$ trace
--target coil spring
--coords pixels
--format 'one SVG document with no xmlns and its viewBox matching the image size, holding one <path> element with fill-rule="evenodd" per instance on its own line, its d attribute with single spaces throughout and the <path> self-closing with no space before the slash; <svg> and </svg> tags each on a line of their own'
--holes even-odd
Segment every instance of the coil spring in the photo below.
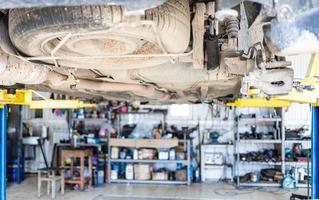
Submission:
<svg viewBox="0 0 319 200">
<path fill-rule="evenodd" d="M 227 17 L 229 18 L 225 18 L 224 22 L 226 29 L 226 34 L 231 38 L 237 38 L 238 36 L 239 26 L 239 22 L 237 18 L 235 17 Z"/>
</svg>

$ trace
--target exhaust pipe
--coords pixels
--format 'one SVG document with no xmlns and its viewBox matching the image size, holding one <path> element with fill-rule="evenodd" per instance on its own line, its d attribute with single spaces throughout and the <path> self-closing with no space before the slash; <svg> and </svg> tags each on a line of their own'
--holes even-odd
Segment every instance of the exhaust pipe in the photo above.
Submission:
<svg viewBox="0 0 319 200">
<path fill-rule="evenodd" d="M 148 86 L 136 84 L 126 84 L 118 83 L 100 82 L 87 80 L 81 79 L 74 87 L 74 88 L 79 89 L 85 89 L 99 91 L 104 91 L 109 92 L 107 91 L 121 92 L 125 92 L 130 91 L 134 93 L 136 95 L 158 100 L 164 101 L 170 99 L 170 95 L 164 92 L 158 90 L 151 86 Z"/>
<path fill-rule="evenodd" d="M 74 85 L 74 82 L 69 80 L 67 76 L 61 74 L 51 70 L 44 65 L 36 64 L 26 61 L 20 59 L 2 52 L 0 50 L 0 85 L 4 85 L 8 86 L 13 85 L 17 83 L 26 84 L 30 84 L 34 85 L 39 84 L 46 83 L 52 88 L 57 88 L 61 87 L 67 89 L 69 89 L 71 85 Z M 162 91 L 158 90 L 152 86 L 148 86 L 136 84 L 130 84 L 114 83 L 102 82 L 79 79 L 74 88 L 81 89 L 85 89 L 99 91 L 112 91 L 116 92 L 131 91 L 136 95 L 153 99 L 164 101 L 170 99 L 170 95 Z"/>
</svg>

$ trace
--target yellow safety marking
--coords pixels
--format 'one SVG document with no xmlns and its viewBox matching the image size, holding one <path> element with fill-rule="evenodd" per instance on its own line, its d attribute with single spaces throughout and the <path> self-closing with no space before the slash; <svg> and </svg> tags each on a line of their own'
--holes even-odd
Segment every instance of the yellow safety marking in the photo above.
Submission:
<svg viewBox="0 0 319 200">
<path fill-rule="evenodd" d="M 95 104 L 87 104 L 81 101 L 77 100 L 53 100 L 47 99 L 49 100 L 38 100 L 32 101 L 29 105 L 30 109 L 51 109 L 55 108 L 64 109 L 74 109 L 86 107 L 94 107 L 97 105 Z"/>
<path fill-rule="evenodd" d="M 301 85 L 311 85 L 313 86 L 318 84 L 319 82 L 319 54 L 313 54 L 311 58 L 311 59 L 306 76 L 305 77 L 301 82 Z"/>
<path fill-rule="evenodd" d="M 86 107 L 96 107 L 96 104 L 83 103 L 85 102 L 78 100 L 59 100 L 47 99 L 47 98 L 32 90 L 21 90 L 17 89 L 14 94 L 9 94 L 7 90 L 0 90 L 0 108 L 3 108 L 4 105 L 23 105 L 30 106 L 31 109 L 54 109 L 52 108 L 61 109 L 74 109 Z M 41 100 L 33 100 L 33 94 L 34 94 L 41 98 Z"/>
<path fill-rule="evenodd" d="M 265 98 L 251 98 L 253 99 L 247 98 L 240 98 L 242 99 L 238 99 L 234 102 L 225 104 L 228 106 L 245 107 L 289 107 L 290 105 L 290 101 L 272 99 L 268 100 Z"/>
<path fill-rule="evenodd" d="M 314 89 L 310 91 L 309 90 L 297 91 L 294 87 L 292 90 L 288 95 L 278 96 L 279 97 L 274 97 L 271 99 L 283 100 L 292 102 L 297 103 L 305 104 L 310 103 L 315 103 L 318 101 L 319 93 L 319 88 L 318 90 L 316 85 Z"/>
</svg>

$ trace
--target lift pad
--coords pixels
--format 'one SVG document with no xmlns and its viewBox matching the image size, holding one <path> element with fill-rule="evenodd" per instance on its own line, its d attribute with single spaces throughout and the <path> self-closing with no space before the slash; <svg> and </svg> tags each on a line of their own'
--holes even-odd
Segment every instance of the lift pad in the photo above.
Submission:
<svg viewBox="0 0 319 200">
<path fill-rule="evenodd" d="M 0 91 L 0 108 L 1 108 L 5 105 L 22 105 L 29 106 L 31 110 L 32 109 L 54 109 L 52 108 L 61 109 L 74 109 L 86 107 L 96 107 L 96 104 L 86 103 L 82 101 L 78 100 L 57 100 L 49 99 L 43 96 L 35 91 L 31 90 L 17 89 L 13 94 L 8 92 L 8 90 L 4 89 Z M 32 96 L 35 94 L 35 97 Z"/>
<path fill-rule="evenodd" d="M 313 54 L 309 65 L 307 74 L 304 79 L 299 82 L 297 86 L 295 86 L 289 94 L 285 95 L 272 97 L 269 99 L 263 97 L 259 90 L 253 89 L 250 90 L 247 98 L 238 98 L 235 102 L 227 103 L 226 106 L 245 107 L 289 107 L 291 103 L 311 104 L 314 106 L 319 106 L 319 54 Z"/>
</svg>

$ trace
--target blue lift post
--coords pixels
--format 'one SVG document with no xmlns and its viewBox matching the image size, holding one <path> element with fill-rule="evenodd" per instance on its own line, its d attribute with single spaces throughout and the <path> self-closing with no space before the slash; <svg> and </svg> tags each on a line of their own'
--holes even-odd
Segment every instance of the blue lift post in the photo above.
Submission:
<svg viewBox="0 0 319 200">
<path fill-rule="evenodd" d="M 6 138 L 7 120 L 7 107 L 5 106 L 1 109 L 0 110 L 0 200 L 5 200 L 6 198 Z"/>
<path fill-rule="evenodd" d="M 319 107 L 315 106 L 313 106 L 312 109 L 312 122 L 311 149 L 311 169 L 312 185 L 312 189 L 311 193 L 312 199 L 319 199 Z"/>
</svg>

